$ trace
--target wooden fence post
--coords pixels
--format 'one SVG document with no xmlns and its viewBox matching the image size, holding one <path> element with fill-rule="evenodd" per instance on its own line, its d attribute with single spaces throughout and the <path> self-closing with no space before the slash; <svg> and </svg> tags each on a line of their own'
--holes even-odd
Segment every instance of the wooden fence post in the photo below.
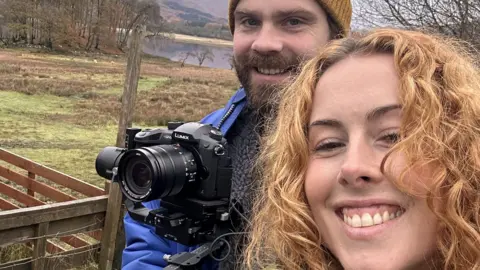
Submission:
<svg viewBox="0 0 480 270">
<path fill-rule="evenodd" d="M 34 241 L 34 246 L 32 259 L 33 259 L 32 265 L 32 269 L 35 270 L 43 270 L 45 267 L 45 258 L 47 242 L 46 236 L 48 232 L 49 222 L 46 222 L 38 224 L 35 235 L 36 239 Z"/>
<path fill-rule="evenodd" d="M 36 179 L 36 175 L 34 173 L 30 172 L 28 172 L 28 177 L 32 179 L 34 182 Z M 27 194 L 33 197 L 35 196 L 33 195 L 35 195 L 33 190 L 30 188 L 27 189 Z"/>
<path fill-rule="evenodd" d="M 99 269 L 102 270 L 120 269 L 122 252 L 125 246 L 125 239 L 123 221 L 123 217 L 125 213 L 122 201 L 122 194 L 118 183 L 110 183 L 109 188 L 109 198 L 107 208 L 107 213 L 102 236 L 100 257 L 99 260 Z M 146 25 L 137 25 L 133 30 L 127 58 L 127 65 L 125 83 L 122 98 L 122 103 L 116 143 L 116 147 L 125 147 L 125 135 L 126 129 L 132 125 L 137 90 L 141 67 L 141 58 L 143 51 L 143 42 L 146 32 Z"/>
<path fill-rule="evenodd" d="M 112 270 L 114 266 L 114 258 L 121 261 L 121 254 L 115 254 L 117 242 L 125 243 L 125 241 L 117 238 L 118 231 L 123 230 L 123 226 L 119 226 L 119 224 L 122 220 L 121 221 L 122 200 L 122 194 L 118 183 L 111 183 L 110 188 L 104 227 L 102 233 L 101 245 L 101 249 L 99 259 L 99 270 Z M 120 269 L 120 267 L 116 268 L 114 269 Z M 117 258 L 114 256 L 117 255 Z"/>
<path fill-rule="evenodd" d="M 119 148 L 124 146 L 125 136 L 126 129 L 132 125 L 137 90 L 140 72 L 141 70 L 141 58 L 143 50 L 143 40 L 146 33 L 146 29 L 145 25 L 138 25 L 133 29 L 131 42 L 129 47 L 125 83 L 122 98 L 122 105 L 117 136 L 116 144 Z"/>
</svg>

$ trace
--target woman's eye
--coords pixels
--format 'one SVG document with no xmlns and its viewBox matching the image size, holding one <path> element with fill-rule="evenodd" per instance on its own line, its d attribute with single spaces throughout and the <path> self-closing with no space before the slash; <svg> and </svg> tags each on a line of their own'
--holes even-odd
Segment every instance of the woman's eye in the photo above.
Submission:
<svg viewBox="0 0 480 270">
<path fill-rule="evenodd" d="M 318 145 L 315 149 L 315 151 L 320 152 L 327 152 L 332 151 L 344 146 L 344 144 L 340 142 L 326 142 Z"/>
<path fill-rule="evenodd" d="M 398 142 L 400 138 L 400 137 L 399 133 L 393 132 L 395 133 L 390 133 L 383 136 L 382 139 L 384 141 L 385 141 L 390 144 L 394 144 Z"/>
</svg>

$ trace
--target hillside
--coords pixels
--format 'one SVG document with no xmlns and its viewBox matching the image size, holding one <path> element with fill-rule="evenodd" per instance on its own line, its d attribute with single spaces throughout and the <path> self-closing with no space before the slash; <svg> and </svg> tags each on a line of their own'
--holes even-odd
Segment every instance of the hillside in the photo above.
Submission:
<svg viewBox="0 0 480 270">
<path fill-rule="evenodd" d="M 226 24 L 227 20 L 228 0 L 158 0 L 160 3 L 162 8 L 161 15 L 169 21 L 188 21 L 212 23 Z"/>
</svg>

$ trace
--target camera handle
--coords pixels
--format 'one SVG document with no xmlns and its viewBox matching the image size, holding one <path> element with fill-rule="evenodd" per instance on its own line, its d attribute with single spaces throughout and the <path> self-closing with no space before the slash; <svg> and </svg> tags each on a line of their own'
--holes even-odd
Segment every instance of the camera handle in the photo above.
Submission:
<svg viewBox="0 0 480 270">
<path fill-rule="evenodd" d="M 169 254 L 164 255 L 163 259 L 169 263 L 169 265 L 163 269 L 165 270 L 188 270 L 201 269 L 201 264 L 204 258 L 208 256 L 213 252 L 219 249 L 222 246 L 220 245 L 213 246 L 214 242 L 208 242 L 202 245 L 193 251 L 191 252 L 184 252 L 173 255 L 167 255 Z"/>
<path fill-rule="evenodd" d="M 226 244 L 228 249 L 227 256 L 231 251 L 231 247 L 229 242 L 223 239 L 225 236 L 236 234 L 243 234 L 241 233 L 227 233 L 218 237 L 214 240 L 203 244 L 191 252 L 184 252 L 172 255 L 165 254 L 163 258 L 168 264 L 164 269 L 167 270 L 201 270 L 203 259 L 208 256 L 211 256 L 215 261 L 219 262 L 223 261 L 226 257 L 219 259 L 214 257 L 212 254 Z M 150 210 L 146 208 L 140 203 L 131 201 L 127 198 L 124 198 L 124 203 L 128 212 L 134 220 L 147 224 L 147 218 Z M 117 182 L 118 168 L 114 167 L 112 170 L 112 183 Z"/>
<path fill-rule="evenodd" d="M 201 264 L 203 261 L 203 259 L 219 249 L 226 244 L 228 249 L 227 256 L 230 251 L 230 244 L 222 238 L 229 235 L 233 233 L 228 233 L 218 237 L 214 240 L 210 242 L 206 242 L 191 252 L 184 252 L 172 255 L 165 254 L 163 258 L 169 265 L 163 269 L 168 270 L 192 270 L 201 269 Z M 146 224 L 146 218 L 150 210 L 142 206 L 141 203 L 135 203 L 127 199 L 124 202 L 129 213 L 134 220 L 141 221 Z M 212 254 L 213 259 L 217 261 L 224 260 L 216 258 Z"/>
</svg>

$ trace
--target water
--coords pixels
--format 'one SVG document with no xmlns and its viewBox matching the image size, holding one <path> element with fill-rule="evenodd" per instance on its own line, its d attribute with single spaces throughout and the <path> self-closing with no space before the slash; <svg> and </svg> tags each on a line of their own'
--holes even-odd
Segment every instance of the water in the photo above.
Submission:
<svg viewBox="0 0 480 270">
<path fill-rule="evenodd" d="M 156 56 L 164 57 L 174 61 L 181 61 L 182 56 L 189 52 L 192 53 L 198 52 L 199 54 L 208 50 L 212 53 L 213 61 L 206 59 L 202 65 L 203 66 L 226 69 L 231 69 L 230 62 L 229 60 L 232 54 L 232 48 L 212 46 L 206 45 L 183 43 L 171 40 L 167 40 L 159 38 L 150 38 L 145 41 L 144 48 L 144 52 Z M 189 56 L 185 62 L 186 64 L 199 65 L 199 60 L 194 56 Z"/>
</svg>

